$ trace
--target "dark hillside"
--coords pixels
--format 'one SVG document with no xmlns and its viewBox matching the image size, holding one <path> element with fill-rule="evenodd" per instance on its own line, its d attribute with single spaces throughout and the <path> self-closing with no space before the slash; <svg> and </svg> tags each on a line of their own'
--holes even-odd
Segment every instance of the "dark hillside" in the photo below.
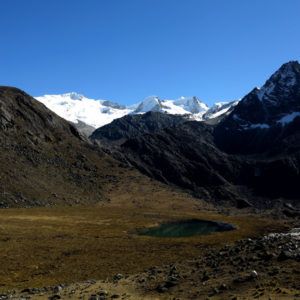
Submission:
<svg viewBox="0 0 300 300">
<path fill-rule="evenodd" d="M 114 150 L 114 156 L 128 162 L 149 176 L 170 184 L 170 183 L 192 191 L 200 197 L 210 202 L 219 203 L 227 202 L 241 206 L 247 205 L 264 206 L 275 204 L 282 199 L 299 199 L 300 195 L 299 183 L 300 179 L 300 70 L 298 62 L 289 62 L 281 67 L 266 83 L 261 89 L 256 89 L 242 99 L 229 115 L 215 125 L 211 125 L 199 122 L 187 122 L 149 134 L 130 139 L 121 145 L 119 150 Z"/>
</svg>

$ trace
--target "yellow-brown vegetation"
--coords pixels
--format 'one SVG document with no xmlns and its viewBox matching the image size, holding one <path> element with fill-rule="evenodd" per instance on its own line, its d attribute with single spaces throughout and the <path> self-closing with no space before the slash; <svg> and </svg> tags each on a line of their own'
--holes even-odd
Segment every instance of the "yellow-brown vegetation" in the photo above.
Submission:
<svg viewBox="0 0 300 300">
<path fill-rule="evenodd" d="M 132 274 L 154 266 L 199 256 L 206 245 L 220 246 L 231 241 L 268 232 L 281 230 L 284 226 L 281 222 L 276 222 L 268 219 L 255 216 L 237 216 L 225 217 L 214 212 L 204 211 L 194 212 L 196 211 L 184 212 L 165 210 L 144 210 L 121 207 L 108 206 L 102 207 L 62 207 L 0 210 L 0 275 L 1 291 L 13 288 L 38 287 L 66 282 L 81 281 L 87 279 L 104 279 L 118 273 Z M 228 222 L 237 226 L 238 230 L 222 233 L 216 233 L 206 236 L 199 236 L 187 238 L 155 238 L 137 235 L 130 233 L 136 229 L 171 220 L 196 217 Z"/>
</svg>

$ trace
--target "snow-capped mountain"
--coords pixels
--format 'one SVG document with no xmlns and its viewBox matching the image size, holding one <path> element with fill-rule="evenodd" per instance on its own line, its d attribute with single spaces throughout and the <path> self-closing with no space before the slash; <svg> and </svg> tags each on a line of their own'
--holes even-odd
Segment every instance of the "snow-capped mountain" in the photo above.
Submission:
<svg viewBox="0 0 300 300">
<path fill-rule="evenodd" d="M 40 97 L 36 97 L 36 99 L 46 105 L 50 109 L 63 118 L 69 121 L 76 123 L 80 121 L 85 123 L 96 128 L 100 127 L 111 122 L 116 118 L 120 118 L 132 112 L 132 110 L 116 103 L 105 100 L 98 100 L 86 98 L 85 96 L 73 92 L 65 94 L 57 95 L 45 95 Z"/>
<path fill-rule="evenodd" d="M 150 97 L 146 97 L 143 101 L 138 104 L 136 109 L 132 112 L 137 113 L 144 113 L 150 111 L 162 111 L 163 107 L 161 102 L 157 96 L 148 96 Z"/>
<path fill-rule="evenodd" d="M 100 100 L 90 99 L 74 92 L 60 95 L 46 95 L 36 98 L 60 116 L 72 122 L 77 123 L 80 121 L 95 128 L 98 128 L 110 123 L 114 120 L 122 117 L 128 114 L 139 114 L 151 111 L 177 115 L 190 115 L 190 119 L 200 121 L 213 119 L 222 116 L 230 114 L 235 106 L 235 112 L 230 118 L 242 129 L 268 128 L 271 124 L 286 124 L 296 118 L 300 113 L 300 104 L 298 104 L 296 95 L 300 94 L 300 65 L 296 60 L 283 65 L 278 71 L 274 73 L 261 88 L 256 88 L 241 100 L 229 102 L 220 102 L 215 104 L 210 108 L 196 97 L 184 97 L 174 100 L 161 99 L 156 96 L 149 96 L 139 103 L 129 106 L 120 105 L 117 103 L 106 100 Z"/>
<path fill-rule="evenodd" d="M 174 100 L 161 100 L 156 96 L 149 96 L 139 103 L 137 107 L 132 113 L 144 113 L 150 111 L 155 111 L 164 113 L 181 115 L 186 114 L 201 114 L 205 113 L 208 109 L 207 105 L 203 103 L 196 97 L 182 97 L 178 99 Z"/>
<path fill-rule="evenodd" d="M 237 102 L 232 102 L 228 103 L 224 102 L 215 104 L 211 109 L 196 97 L 184 97 L 174 100 L 162 100 L 155 96 L 149 96 L 139 103 L 129 106 L 120 105 L 117 103 L 106 100 L 98 100 L 86 98 L 85 96 L 73 92 L 71 93 L 56 95 L 45 95 L 40 97 L 36 97 L 36 99 L 44 104 L 50 109 L 63 118 L 74 123 L 83 122 L 91 127 L 98 128 L 110 123 L 115 119 L 117 119 L 129 114 L 142 114 L 151 111 L 177 115 L 190 115 L 190 119 L 200 121 L 207 120 L 219 116 L 223 113 L 226 113 Z"/>
</svg>

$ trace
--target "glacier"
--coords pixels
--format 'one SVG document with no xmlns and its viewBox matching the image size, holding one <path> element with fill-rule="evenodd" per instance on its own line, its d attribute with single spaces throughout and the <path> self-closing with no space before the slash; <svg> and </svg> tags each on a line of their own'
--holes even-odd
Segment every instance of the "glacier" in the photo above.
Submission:
<svg viewBox="0 0 300 300">
<path fill-rule="evenodd" d="M 229 109 L 237 104 L 239 100 L 231 102 L 219 102 L 210 108 L 196 97 L 181 97 L 174 100 L 170 99 L 162 100 L 157 96 L 149 96 L 140 102 L 136 104 L 128 106 L 120 105 L 118 103 L 107 100 L 99 99 L 91 99 L 75 92 L 55 95 L 47 95 L 36 97 L 34 98 L 41 102 L 58 115 L 63 118 L 74 123 L 82 122 L 95 128 L 98 128 L 110 123 L 115 119 L 120 118 L 128 114 L 141 114 L 150 111 L 155 111 L 163 113 L 178 115 L 189 115 L 191 120 L 202 121 L 218 117 L 229 111 Z"/>
</svg>

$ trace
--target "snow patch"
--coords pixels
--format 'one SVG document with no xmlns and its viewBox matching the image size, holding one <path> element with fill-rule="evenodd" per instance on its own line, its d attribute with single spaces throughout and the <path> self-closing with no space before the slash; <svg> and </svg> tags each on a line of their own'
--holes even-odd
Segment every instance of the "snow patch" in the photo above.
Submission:
<svg viewBox="0 0 300 300">
<path fill-rule="evenodd" d="M 257 129 L 255 128 L 267 129 L 271 127 L 267 124 L 262 124 L 258 123 L 256 124 L 251 124 L 249 127 L 249 129 Z"/>
<path fill-rule="evenodd" d="M 292 122 L 296 117 L 300 116 L 300 112 L 295 112 L 288 114 L 284 116 L 279 120 L 276 122 L 279 123 L 284 126 L 285 125 Z"/>
<path fill-rule="evenodd" d="M 271 127 L 267 124 L 263 123 L 258 123 L 252 124 L 249 122 L 240 118 L 237 114 L 233 114 L 233 119 L 239 122 L 240 122 L 240 128 L 241 126 L 244 130 L 257 129 L 257 128 L 264 129 L 268 129 Z"/>
</svg>

